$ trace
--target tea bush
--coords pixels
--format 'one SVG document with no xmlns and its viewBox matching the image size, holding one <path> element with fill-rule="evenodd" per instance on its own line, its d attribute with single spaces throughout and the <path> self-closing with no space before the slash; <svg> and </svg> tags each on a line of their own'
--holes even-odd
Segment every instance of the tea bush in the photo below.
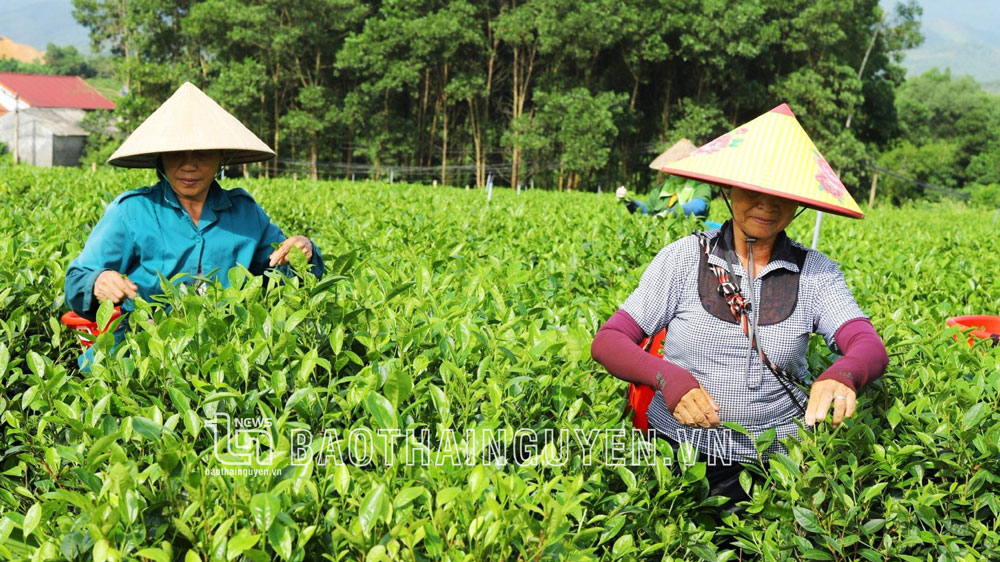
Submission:
<svg viewBox="0 0 1000 562">
<path fill-rule="evenodd" d="M 597 435 L 593 449 L 541 440 L 532 447 L 511 437 L 519 427 L 537 432 L 621 428 L 624 386 L 588 358 L 592 334 L 636 285 L 644 268 L 661 245 L 700 227 L 694 220 L 658 221 L 628 215 L 610 195 L 497 190 L 488 206 L 483 192 L 398 184 L 248 180 L 223 182 L 247 187 L 285 232 L 306 233 L 319 244 L 328 266 L 325 277 L 254 277 L 239 268 L 225 273 L 231 286 L 212 285 L 203 295 L 165 284 L 162 299 L 138 305 L 125 343 L 114 349 L 109 334 L 98 339 L 95 365 L 88 375 L 76 370 L 77 337 L 61 325 L 64 271 L 113 196 L 150 179 L 142 172 L 55 170 L 0 165 L 0 555 L 9 559 L 128 560 L 342 560 L 735 559 L 734 544 L 767 560 L 976 560 L 1000 557 L 998 478 L 1000 351 L 982 342 L 971 349 L 943 323 L 947 316 L 1000 311 L 1000 259 L 990 212 L 949 205 L 872 211 L 864 222 L 825 217 L 821 247 L 840 264 L 856 297 L 886 342 L 892 359 L 887 375 L 861 396 L 856 417 L 835 430 L 823 424 L 768 460 L 743 514 L 718 517 L 719 498 L 708 498 L 703 465 L 665 467 L 663 462 L 615 464 L 604 452 L 624 450 L 611 434 Z M 271 458 L 248 456 L 213 423 L 223 415 L 260 424 L 254 435 Z M 482 452 L 500 429 L 508 430 L 498 458 L 469 464 L 457 451 Z M 794 239 L 809 241 L 814 214 L 809 210 L 789 228 Z M 818 372 L 831 359 L 814 340 L 809 362 Z M 659 460 L 678 454 L 656 442 Z M 454 429 L 454 448 L 436 441 Z M 379 430 L 416 430 L 414 435 L 377 434 Z M 726 207 L 718 203 L 711 215 L 723 219 Z"/>
</svg>

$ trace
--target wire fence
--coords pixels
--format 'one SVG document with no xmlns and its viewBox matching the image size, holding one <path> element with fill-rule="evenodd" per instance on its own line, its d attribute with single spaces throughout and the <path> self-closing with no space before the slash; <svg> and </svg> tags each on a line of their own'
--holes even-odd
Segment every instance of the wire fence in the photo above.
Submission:
<svg viewBox="0 0 1000 562">
<path fill-rule="evenodd" d="M 915 184 L 925 191 L 931 191 L 966 201 L 970 199 L 970 194 L 962 191 L 936 185 L 926 181 L 910 177 L 896 171 L 880 166 L 876 163 L 869 163 L 868 167 L 880 174 L 884 174 L 897 179 Z"/>
<path fill-rule="evenodd" d="M 435 183 L 443 176 L 441 164 L 431 165 L 375 164 L 368 162 L 344 162 L 320 160 L 316 162 L 317 176 L 323 179 L 376 180 L 390 182 Z M 962 191 L 937 185 L 882 166 L 870 159 L 866 166 L 874 172 L 917 185 L 919 189 L 966 201 L 970 200 L 970 194 Z M 522 161 L 520 186 L 525 189 L 534 188 L 536 174 L 557 172 L 560 166 L 558 161 Z M 476 187 L 476 164 L 450 164 L 445 167 L 448 185 Z M 309 160 L 283 158 L 277 160 L 280 175 L 308 178 L 311 174 L 312 166 Z M 512 162 L 502 161 L 485 164 L 484 171 L 491 185 L 509 185 Z M 656 143 L 648 143 L 630 151 L 630 165 L 637 169 L 645 169 L 645 163 L 637 156 L 655 153 Z M 602 191 L 600 182 L 590 186 L 590 190 Z M 456 153 L 456 159 L 467 157 L 468 153 Z M 495 150 L 493 155 L 505 155 L 502 150 Z M 247 172 L 252 176 L 255 171 L 251 167 Z"/>
</svg>

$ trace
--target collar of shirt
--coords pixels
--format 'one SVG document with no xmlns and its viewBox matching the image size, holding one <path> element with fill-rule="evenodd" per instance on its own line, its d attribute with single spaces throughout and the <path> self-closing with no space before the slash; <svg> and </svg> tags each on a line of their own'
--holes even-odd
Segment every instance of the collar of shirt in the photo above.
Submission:
<svg viewBox="0 0 1000 562">
<path fill-rule="evenodd" d="M 208 193 L 197 228 L 197 230 L 203 230 L 215 222 L 218 218 L 215 212 L 232 207 L 232 203 L 229 196 L 214 179 Z M 167 180 L 163 179 L 156 185 L 161 191 L 164 203 L 186 214 L 187 212 L 180 203 L 173 189 Z"/>
<path fill-rule="evenodd" d="M 783 268 L 796 273 L 800 271 L 796 263 L 792 249 L 791 241 L 783 230 L 777 238 L 771 252 L 771 259 L 758 278 L 762 278 L 775 269 Z M 731 218 L 722 226 L 714 239 L 707 259 L 711 264 L 724 267 L 727 271 L 731 268 L 726 258 L 726 253 L 732 251 L 734 247 L 733 236 L 733 224 Z M 742 263 L 737 263 L 735 267 L 745 271 L 741 272 L 746 273 Z M 738 273 L 730 271 L 731 275 Z"/>
</svg>

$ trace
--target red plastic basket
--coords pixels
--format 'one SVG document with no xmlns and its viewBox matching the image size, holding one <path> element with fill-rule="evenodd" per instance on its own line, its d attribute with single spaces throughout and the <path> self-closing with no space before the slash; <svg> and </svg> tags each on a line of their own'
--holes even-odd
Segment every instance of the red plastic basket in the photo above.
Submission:
<svg viewBox="0 0 1000 562">
<path fill-rule="evenodd" d="M 642 431 L 648 431 L 647 411 L 656 391 L 651 387 L 634 383 L 629 383 L 627 395 L 626 414 L 631 410 L 633 426 Z M 662 359 L 662 346 L 666 333 L 665 328 L 653 336 L 642 341 L 640 346 L 649 353 Z"/>
<path fill-rule="evenodd" d="M 95 338 L 103 333 L 99 328 L 95 321 L 88 320 L 78 315 L 74 312 L 70 311 L 61 316 L 61 322 L 75 331 L 84 332 Z M 85 348 L 89 347 L 94 343 L 90 340 L 82 336 L 78 336 L 81 344 Z M 116 306 L 112 315 L 111 322 L 121 315 L 120 307 Z"/>
<path fill-rule="evenodd" d="M 992 345 L 997 346 L 1000 339 L 1000 316 L 980 315 L 971 315 L 967 316 L 951 317 L 946 320 L 947 326 L 956 326 L 963 330 L 970 330 L 969 333 L 968 343 L 970 347 L 974 345 L 977 338 L 992 340 Z M 956 342 L 959 335 L 955 335 Z"/>
</svg>

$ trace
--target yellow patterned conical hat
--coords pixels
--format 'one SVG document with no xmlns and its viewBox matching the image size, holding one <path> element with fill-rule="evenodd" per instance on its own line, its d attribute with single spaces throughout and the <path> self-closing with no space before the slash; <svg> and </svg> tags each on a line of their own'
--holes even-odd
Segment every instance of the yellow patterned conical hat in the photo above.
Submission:
<svg viewBox="0 0 1000 562">
<path fill-rule="evenodd" d="M 707 182 L 733 186 L 795 200 L 801 205 L 826 212 L 854 218 L 863 218 L 863 213 L 843 184 L 801 126 L 787 104 L 783 104 L 736 129 L 702 146 L 662 168 L 664 172 Z"/>
</svg>

